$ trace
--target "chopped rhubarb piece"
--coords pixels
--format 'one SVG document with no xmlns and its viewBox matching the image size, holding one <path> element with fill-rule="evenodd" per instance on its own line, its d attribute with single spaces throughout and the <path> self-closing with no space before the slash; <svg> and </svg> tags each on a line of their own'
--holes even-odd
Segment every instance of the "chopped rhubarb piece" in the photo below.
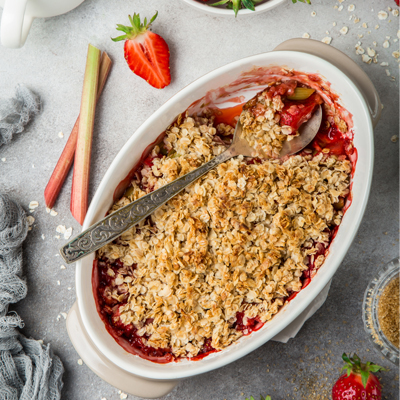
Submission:
<svg viewBox="0 0 400 400">
<path fill-rule="evenodd" d="M 296 132 L 302 124 L 311 118 L 313 112 L 318 105 L 322 104 L 322 99 L 319 95 L 315 93 L 307 99 L 303 101 L 285 101 L 285 104 L 281 114 L 280 122 L 281 126 L 290 126 L 292 130 L 292 133 Z"/>
<path fill-rule="evenodd" d="M 79 116 L 78 116 L 67 142 L 54 170 L 45 189 L 44 195 L 46 206 L 49 208 L 53 208 L 59 193 L 71 167 L 73 162 L 76 146 L 78 136 Z M 111 66 L 111 60 L 105 51 L 102 54 L 100 65 L 99 80 L 97 96 L 97 101 L 101 94 L 108 76 Z"/>
<path fill-rule="evenodd" d="M 83 88 L 77 141 L 74 164 L 74 170 L 71 194 L 71 202 L 70 206 L 71 212 L 75 219 L 82 225 L 88 208 L 88 197 L 91 149 L 96 103 L 100 62 L 100 50 L 89 44 L 87 60 Z"/>
</svg>

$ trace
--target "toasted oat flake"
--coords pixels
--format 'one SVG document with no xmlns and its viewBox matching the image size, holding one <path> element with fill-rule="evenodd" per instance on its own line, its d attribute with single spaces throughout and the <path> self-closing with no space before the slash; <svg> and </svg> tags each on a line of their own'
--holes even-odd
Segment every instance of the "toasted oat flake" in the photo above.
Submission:
<svg viewBox="0 0 400 400">
<path fill-rule="evenodd" d="M 348 32 L 349 28 L 346 26 L 345 26 L 340 29 L 340 33 L 343 35 L 346 35 Z"/>
<path fill-rule="evenodd" d="M 390 46 L 390 42 L 387 40 L 386 39 L 383 43 L 383 47 L 386 48 L 388 48 Z"/>
<path fill-rule="evenodd" d="M 378 25 L 379 24 L 375 25 L 375 30 L 377 30 L 381 27 Z"/>
<path fill-rule="evenodd" d="M 332 42 L 332 38 L 330 37 L 324 37 L 321 41 L 326 44 L 330 44 Z"/>
<path fill-rule="evenodd" d="M 29 226 L 32 226 L 35 221 L 35 218 L 34 217 L 29 215 L 28 217 L 27 215 L 27 221 Z"/>
<path fill-rule="evenodd" d="M 310 38 L 310 35 L 307 33 L 303 33 L 302 37 L 305 38 Z"/>
<path fill-rule="evenodd" d="M 348 7 L 348 11 L 351 12 L 353 12 L 355 9 L 355 5 L 354 4 L 350 4 Z"/>
<path fill-rule="evenodd" d="M 370 57 L 374 57 L 376 55 L 376 51 L 373 49 L 369 47 L 367 49 L 367 53 Z"/>
<path fill-rule="evenodd" d="M 368 28 L 367 22 L 366 24 L 365 21 L 362 25 L 363 28 Z"/>
<path fill-rule="evenodd" d="M 380 12 L 379 10 L 378 17 L 381 20 L 386 20 L 388 17 L 388 13 L 385 11 L 381 10 Z"/>
<path fill-rule="evenodd" d="M 356 17 L 354 20 L 355 25 L 356 24 L 360 22 L 360 18 Z"/>
<path fill-rule="evenodd" d="M 362 60 L 364 63 L 371 64 L 372 60 L 372 58 L 365 54 L 362 55 Z"/>
<path fill-rule="evenodd" d="M 394 51 L 392 54 L 393 57 L 397 59 L 400 57 L 400 52 L 398 51 Z"/>
<path fill-rule="evenodd" d="M 58 214 L 55 210 L 51 210 L 50 213 L 51 216 L 57 216 Z"/>
<path fill-rule="evenodd" d="M 397 135 L 393 135 L 391 138 L 391 140 L 394 144 L 395 143 L 398 141 L 398 136 Z"/>
<path fill-rule="evenodd" d="M 77 362 L 78 365 L 82 366 L 83 364 L 83 360 L 82 359 L 78 359 Z"/>
<path fill-rule="evenodd" d="M 396 17 L 400 16 L 399 15 L 399 11 L 400 10 L 396 9 L 392 11 L 392 15 Z"/>
</svg>

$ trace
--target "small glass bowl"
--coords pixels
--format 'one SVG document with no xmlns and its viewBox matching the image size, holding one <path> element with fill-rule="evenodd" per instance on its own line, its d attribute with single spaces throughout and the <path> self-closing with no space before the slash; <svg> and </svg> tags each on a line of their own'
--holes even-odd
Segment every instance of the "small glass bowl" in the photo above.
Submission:
<svg viewBox="0 0 400 400">
<path fill-rule="evenodd" d="M 396 365 L 399 365 L 399 348 L 396 348 L 387 338 L 383 333 L 380 328 L 378 316 L 378 307 L 381 293 L 391 280 L 397 278 L 400 272 L 400 265 L 399 258 L 395 258 L 387 264 L 380 268 L 369 284 L 364 294 L 363 309 L 363 316 L 364 328 L 374 346 L 390 361 Z"/>
</svg>

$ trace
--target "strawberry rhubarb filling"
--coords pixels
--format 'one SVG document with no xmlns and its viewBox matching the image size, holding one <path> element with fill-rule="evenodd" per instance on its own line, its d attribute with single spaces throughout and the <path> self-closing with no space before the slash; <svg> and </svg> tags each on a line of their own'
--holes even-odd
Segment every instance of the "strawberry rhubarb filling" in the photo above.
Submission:
<svg viewBox="0 0 400 400">
<path fill-rule="evenodd" d="M 267 88 L 245 104 L 241 118 L 244 136 L 255 149 L 262 150 L 269 158 L 252 158 L 236 157 L 215 168 L 157 210 L 154 214 L 98 251 L 93 270 L 93 289 L 99 314 L 111 335 L 127 351 L 154 362 L 166 363 L 184 358 L 197 360 L 229 346 L 241 337 L 259 329 L 268 321 L 310 281 L 324 262 L 349 200 L 351 176 L 355 152 L 346 123 L 337 109 L 327 104 L 317 92 L 293 80 L 272 82 Z M 193 170 L 224 151 L 232 140 L 234 127 L 220 122 L 223 109 L 216 116 L 214 111 L 206 110 L 200 115 L 180 115 L 131 174 L 130 184 L 123 195 L 111 208 L 110 213 Z M 322 104 L 323 120 L 316 138 L 298 154 L 278 160 L 283 142 L 297 136 L 300 125 L 309 119 L 317 107 Z"/>
</svg>

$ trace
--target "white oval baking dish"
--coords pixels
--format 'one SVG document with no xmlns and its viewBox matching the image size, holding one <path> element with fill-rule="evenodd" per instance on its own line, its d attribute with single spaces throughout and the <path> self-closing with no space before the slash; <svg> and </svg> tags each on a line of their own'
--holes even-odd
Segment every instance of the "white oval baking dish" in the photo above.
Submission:
<svg viewBox="0 0 400 400">
<path fill-rule="evenodd" d="M 132 383 L 137 389 L 131 388 L 131 393 L 152 398 L 165 394 L 173 388 L 176 380 L 207 372 L 221 367 L 242 357 L 270 340 L 299 316 L 329 282 L 340 265 L 356 234 L 368 200 L 373 169 L 373 127 L 380 117 L 381 105 L 375 89 L 368 78 L 357 65 L 341 52 L 319 42 L 301 39 L 294 39 L 281 45 L 274 51 L 242 59 L 210 72 L 187 86 L 168 101 L 145 122 L 130 138 L 115 158 L 104 177 L 90 205 L 83 227 L 84 230 L 103 217 L 111 206 L 115 189 L 140 158 L 144 149 L 158 137 L 180 112 L 184 111 L 194 102 L 205 95 L 207 91 L 232 83 L 244 72 L 256 66 L 263 67 L 274 65 L 285 66 L 309 73 L 318 73 L 332 84 L 332 88 L 340 97 L 340 102 L 353 116 L 355 137 L 353 141 L 359 155 L 352 184 L 352 204 L 345 214 L 337 235 L 331 245 L 327 259 L 309 285 L 258 331 L 244 337 L 221 352 L 211 354 L 198 362 L 185 360 L 176 363 L 156 364 L 128 353 L 116 343 L 105 327 L 97 312 L 92 290 L 91 279 L 94 254 L 76 262 L 76 281 L 77 303 L 69 315 L 68 330 L 72 341 L 85 362 L 83 352 L 96 353 L 90 367 L 107 381 L 122 388 L 123 378 L 132 377 Z M 138 389 L 140 385 L 147 387 L 146 391 Z M 289 47 L 299 51 L 286 51 Z"/>
</svg>

